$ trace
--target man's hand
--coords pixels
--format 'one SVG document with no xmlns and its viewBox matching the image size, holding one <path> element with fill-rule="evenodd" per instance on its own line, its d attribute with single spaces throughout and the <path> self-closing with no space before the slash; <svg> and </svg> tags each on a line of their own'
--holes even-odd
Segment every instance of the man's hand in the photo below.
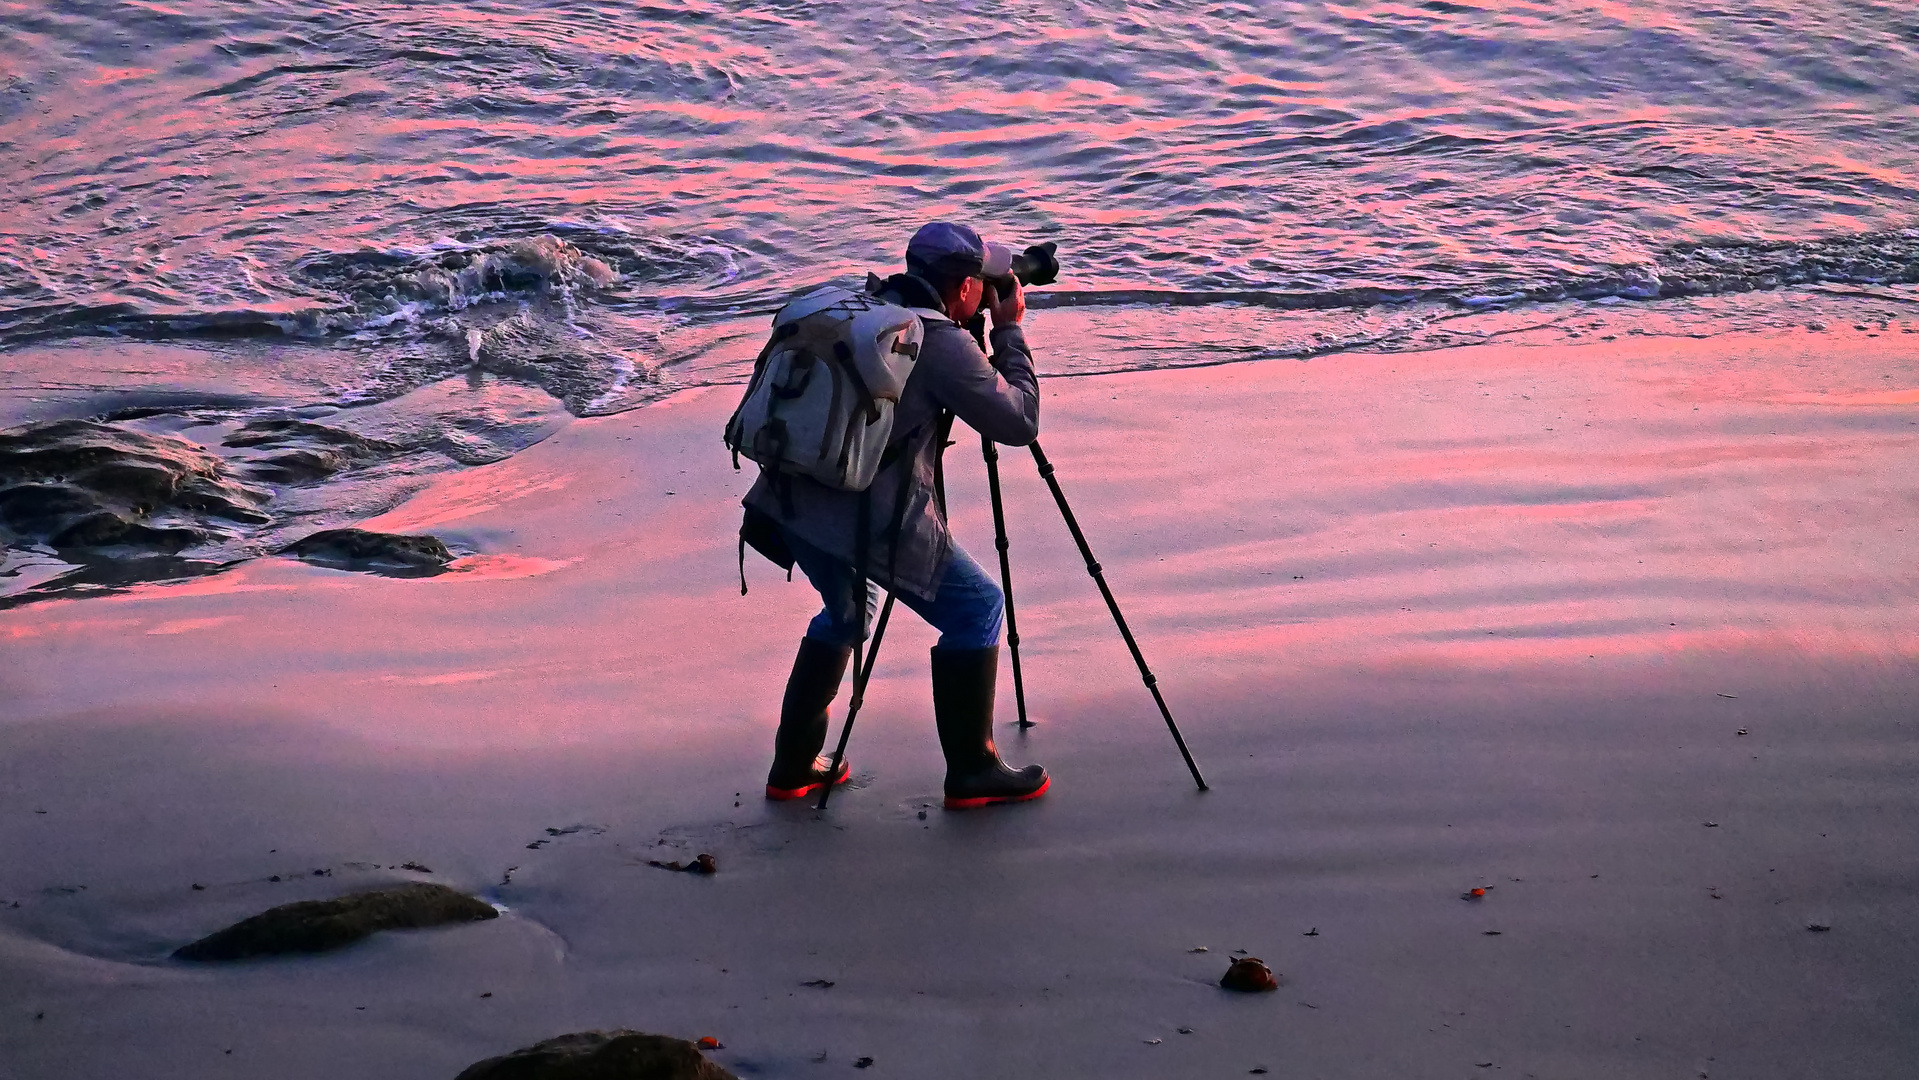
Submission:
<svg viewBox="0 0 1919 1080">
<path fill-rule="evenodd" d="M 1011 278 L 1012 286 L 1010 294 L 1001 294 L 996 286 L 988 285 L 990 302 L 988 309 L 995 327 L 1016 325 L 1020 323 L 1026 310 L 1022 286 L 1017 278 Z"/>
</svg>

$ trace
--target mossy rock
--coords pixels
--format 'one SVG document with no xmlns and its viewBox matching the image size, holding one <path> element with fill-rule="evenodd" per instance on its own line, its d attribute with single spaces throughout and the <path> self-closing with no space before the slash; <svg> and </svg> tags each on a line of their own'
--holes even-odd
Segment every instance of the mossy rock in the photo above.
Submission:
<svg viewBox="0 0 1919 1080">
<path fill-rule="evenodd" d="M 420 928 L 497 918 L 498 913 L 491 905 L 442 885 L 422 883 L 357 893 L 328 900 L 306 901 L 277 906 L 176 950 L 174 958 L 197 962 L 238 960 L 262 956 L 321 952 L 339 948 L 384 930 Z"/>
<path fill-rule="evenodd" d="M 581 1032 L 556 1037 L 502 1056 L 480 1061 L 461 1072 L 455 1080 L 739 1080 L 733 1073 L 705 1059 L 694 1043 L 675 1038 L 627 1030 Z"/>
</svg>

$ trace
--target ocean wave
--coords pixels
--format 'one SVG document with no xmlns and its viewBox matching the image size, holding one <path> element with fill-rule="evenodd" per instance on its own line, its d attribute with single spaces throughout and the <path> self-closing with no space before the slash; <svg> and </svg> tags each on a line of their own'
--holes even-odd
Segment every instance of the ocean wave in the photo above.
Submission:
<svg viewBox="0 0 1919 1080">
<path fill-rule="evenodd" d="M 285 273 L 280 295 L 251 303 L 195 309 L 175 295 L 140 289 L 68 299 L 15 261 L 0 259 L 0 345 L 107 334 L 148 340 L 235 337 L 291 337 L 313 339 L 370 333 L 430 330 L 432 320 L 480 305 L 553 302 L 570 321 L 590 296 L 614 302 L 658 288 L 721 286 L 739 276 L 737 254 L 718 242 L 646 236 L 610 222 L 519 222 L 493 215 L 495 230 L 477 238 L 456 210 L 435 223 L 455 227 L 446 237 L 422 247 L 319 252 L 296 259 Z"/>
<path fill-rule="evenodd" d="M 292 300 L 281 304 L 198 311 L 159 310 L 131 300 L 107 300 L 96 302 L 49 302 L 0 308 L 0 344 L 11 345 L 62 338 L 107 335 L 151 340 L 267 336 L 321 337 L 331 333 L 350 332 L 360 324 L 349 307 Z"/>
<path fill-rule="evenodd" d="M 316 253 L 299 259 L 289 274 L 307 294 L 260 305 L 199 311 L 153 310 L 132 299 L 90 304 L 30 303 L 0 309 L 0 343 L 106 334 L 143 339 L 296 339 L 392 352 L 393 361 L 363 384 L 340 388 L 339 405 L 385 399 L 460 371 L 487 372 L 546 391 L 577 416 L 616 412 L 652 401 L 678 385 L 733 377 L 736 357 L 704 356 L 702 326 L 742 325 L 778 308 L 799 284 L 742 281 L 737 253 L 723 244 L 646 236 L 616 221 L 542 221 L 519 236 L 473 237 L 466 230 L 423 248 Z M 1812 285 L 1891 286 L 1919 284 L 1919 228 L 1797 241 L 1721 241 L 1672 245 L 1647 262 L 1546 282 L 1489 281 L 1462 288 L 1396 288 L 1385 284 L 1313 289 L 1047 288 L 1027 293 L 1032 308 L 1250 309 L 1318 315 L 1248 331 L 1247 358 L 1461 344 L 1512 332 L 1480 315 L 1572 301 L 1611 304 L 1741 295 Z M 1481 322 L 1440 327 L 1445 311 Z"/>
<path fill-rule="evenodd" d="M 620 275 L 605 261 L 551 235 L 545 234 L 492 245 L 447 244 L 424 254 L 400 250 L 351 252 L 310 257 L 295 265 L 294 273 L 317 287 L 339 296 L 358 317 L 354 329 L 389 325 L 396 317 L 462 310 L 479 302 L 507 300 L 518 296 L 551 295 L 571 300 L 578 291 L 610 287 Z"/>
<path fill-rule="evenodd" d="M 776 309 L 796 288 L 793 282 L 741 282 L 737 254 L 724 245 L 648 237 L 605 222 L 544 222 L 541 231 L 501 238 L 443 240 L 427 248 L 316 253 L 294 262 L 290 275 L 307 293 L 262 304 L 198 311 L 159 308 L 126 298 L 90 303 L 46 302 L 39 290 L 26 302 L 0 306 L 0 343 L 102 334 L 145 338 L 284 336 L 303 338 L 390 333 L 436 333 L 435 320 L 485 304 L 551 303 L 560 322 L 573 323 L 590 305 L 669 311 L 689 319 L 726 318 Z M 1548 281 L 1491 280 L 1459 287 L 1418 288 L 1371 284 L 1320 289 L 1064 288 L 1031 291 L 1027 302 L 1034 308 L 1137 305 L 1174 307 L 1231 304 L 1283 310 L 1358 309 L 1420 303 L 1471 309 L 1566 301 L 1661 300 L 1824 284 L 1919 284 L 1919 227 L 1850 236 L 1792 241 L 1734 240 L 1674 244 L 1646 262 Z"/>
<path fill-rule="evenodd" d="M 1655 300 L 1762 291 L 1798 285 L 1835 284 L 1895 285 L 1919 283 L 1919 229 L 1904 229 L 1855 236 L 1805 241 L 1723 241 L 1672 245 L 1650 263 L 1617 267 L 1608 272 L 1541 283 L 1488 282 L 1479 287 L 1402 289 L 1377 286 L 1297 291 L 1254 289 L 1224 290 L 1133 289 L 1050 290 L 1028 293 L 1028 305 L 1037 308 L 1132 305 L 1181 306 L 1236 304 L 1285 310 L 1352 309 L 1415 303 L 1440 303 L 1470 309 L 1526 303 L 1553 303 L 1571 300 Z"/>
</svg>

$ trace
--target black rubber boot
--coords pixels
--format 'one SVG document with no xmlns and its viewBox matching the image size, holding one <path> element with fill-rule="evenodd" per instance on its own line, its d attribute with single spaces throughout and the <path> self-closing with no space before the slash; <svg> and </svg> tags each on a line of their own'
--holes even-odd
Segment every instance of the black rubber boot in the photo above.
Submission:
<svg viewBox="0 0 1919 1080">
<path fill-rule="evenodd" d="M 775 738 L 775 759 L 768 776 L 765 796 L 771 800 L 797 800 L 818 792 L 826 782 L 830 761 L 820 756 L 829 728 L 828 709 L 846 672 L 853 651 L 848 647 L 832 646 L 809 637 L 802 639 L 785 691 L 779 728 Z M 843 783 L 850 772 L 844 760 L 832 783 Z"/>
<path fill-rule="evenodd" d="M 1047 790 L 1051 779 L 1039 764 L 1015 771 L 1000 761 L 992 735 L 999 646 L 978 649 L 932 648 L 931 655 L 934 712 L 940 741 L 947 765 L 944 807 L 950 811 L 1037 798 Z"/>
</svg>

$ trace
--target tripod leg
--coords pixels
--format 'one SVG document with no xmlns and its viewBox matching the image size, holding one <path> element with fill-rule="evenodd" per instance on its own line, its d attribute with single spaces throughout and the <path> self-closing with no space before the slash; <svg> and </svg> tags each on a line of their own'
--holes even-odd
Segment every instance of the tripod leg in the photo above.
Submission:
<svg viewBox="0 0 1919 1080">
<path fill-rule="evenodd" d="M 1114 597 L 1055 476 L 1055 470 L 1036 441 L 1029 445 L 1040 474 L 1047 484 L 1084 559 L 1089 573 L 1094 579 L 1141 674 L 1143 681 L 1154 699 L 1199 790 L 1204 792 L 1208 789 L 1158 688 L 1156 676 L 1151 672 L 1126 622 Z"/>
<path fill-rule="evenodd" d="M 877 621 L 871 643 L 866 648 L 862 659 L 858 642 L 855 646 L 854 684 L 841 734 L 827 773 L 828 781 L 822 788 L 818 809 L 825 810 L 834 784 L 831 779 L 837 776 L 848 744 L 853 723 L 863 703 L 863 698 L 894 603 L 894 595 L 889 593 Z"/>
<path fill-rule="evenodd" d="M 995 541 L 1000 565 L 1002 590 L 1004 595 L 1007 636 L 1014 682 L 1019 726 L 1023 728 L 1033 726 L 1027 715 L 1019 648 L 1019 640 L 1010 572 L 1009 543 L 1005 523 L 998 468 L 999 458 L 996 445 L 989 439 L 982 435 L 982 447 L 987 473 L 995 527 Z"/>
</svg>

